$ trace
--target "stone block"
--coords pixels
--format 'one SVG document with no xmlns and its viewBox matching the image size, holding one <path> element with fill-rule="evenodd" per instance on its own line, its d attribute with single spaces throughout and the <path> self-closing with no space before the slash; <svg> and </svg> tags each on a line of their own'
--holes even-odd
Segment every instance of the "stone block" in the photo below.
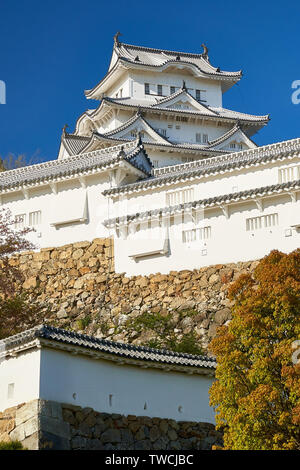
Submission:
<svg viewBox="0 0 300 470">
<path fill-rule="evenodd" d="M 101 442 L 105 444 L 106 443 L 117 443 L 121 442 L 121 435 L 120 430 L 116 429 L 108 429 L 102 434 L 101 438 Z"/>
<path fill-rule="evenodd" d="M 39 448 L 39 432 L 36 432 L 27 437 L 22 441 L 22 444 L 25 449 L 32 450 L 38 450 Z"/>
<path fill-rule="evenodd" d="M 39 421 L 38 416 L 35 416 L 33 417 L 24 423 L 24 427 L 25 435 L 26 438 L 39 431 Z"/>
<path fill-rule="evenodd" d="M 25 433 L 25 427 L 24 423 L 22 423 L 13 430 L 11 431 L 10 436 L 9 434 L 11 440 L 15 440 L 22 441 L 24 440 L 26 436 Z"/>
<path fill-rule="evenodd" d="M 41 431 L 40 434 L 39 450 L 69 450 L 71 449 L 70 440 L 71 439 L 44 431 Z"/>
<path fill-rule="evenodd" d="M 64 421 L 58 419 L 43 415 L 41 415 L 40 418 L 40 428 L 42 432 L 50 433 L 56 436 L 69 439 L 70 437 L 70 427 L 69 423 L 65 423 Z"/>
<path fill-rule="evenodd" d="M 38 400 L 34 400 L 25 404 L 16 411 L 16 427 L 32 418 L 38 414 L 39 406 L 39 402 Z"/>
</svg>

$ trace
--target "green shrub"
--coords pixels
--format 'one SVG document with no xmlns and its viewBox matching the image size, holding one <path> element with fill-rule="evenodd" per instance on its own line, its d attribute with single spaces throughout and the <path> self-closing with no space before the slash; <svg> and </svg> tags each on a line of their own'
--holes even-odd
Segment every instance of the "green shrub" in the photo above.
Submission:
<svg viewBox="0 0 300 470">
<path fill-rule="evenodd" d="M 21 443 L 22 442 L 16 441 L 13 441 L 9 442 L 0 442 L 0 451 L 3 450 L 25 450 Z"/>
<path fill-rule="evenodd" d="M 203 351 L 194 333 L 193 332 L 185 334 L 179 340 L 174 330 L 176 327 L 172 313 L 165 315 L 158 313 L 144 313 L 133 320 L 126 321 L 126 330 L 128 333 L 135 331 L 139 334 L 146 331 L 153 333 L 153 338 L 144 344 L 144 346 L 160 349 L 167 349 L 175 352 L 192 354 L 197 355 L 202 355 Z M 185 311 L 180 314 L 181 318 L 188 316 L 192 316 L 198 312 L 191 311 Z"/>
<path fill-rule="evenodd" d="M 90 324 L 92 320 L 90 315 L 87 315 L 86 317 L 77 321 L 77 328 L 80 330 L 85 330 L 89 324 Z"/>
</svg>

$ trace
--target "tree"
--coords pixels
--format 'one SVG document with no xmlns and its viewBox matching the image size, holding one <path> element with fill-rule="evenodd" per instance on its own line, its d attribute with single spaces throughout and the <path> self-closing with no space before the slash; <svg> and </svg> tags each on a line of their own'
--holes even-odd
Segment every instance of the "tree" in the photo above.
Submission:
<svg viewBox="0 0 300 470">
<path fill-rule="evenodd" d="M 15 265 L 12 255 L 19 252 L 29 250 L 34 248 L 33 244 L 24 237 L 33 230 L 29 228 L 25 228 L 20 230 L 14 230 L 14 223 L 10 211 L 1 208 L 0 213 L 0 308 L 0 339 L 19 332 L 25 327 L 32 327 L 36 322 L 36 317 L 37 307 L 31 305 L 27 298 L 27 294 L 23 292 L 20 286 L 23 279 L 23 274 Z"/>
<path fill-rule="evenodd" d="M 216 336 L 210 344 L 210 349 L 217 359 L 216 380 L 210 389 L 210 404 L 216 408 L 217 428 L 224 430 L 224 448 L 235 450 L 283 450 L 300 449 L 300 363 L 293 360 L 293 343 L 300 339 L 300 249 L 288 254 L 284 254 L 275 250 L 260 261 L 253 274 L 242 274 L 229 290 L 229 298 L 234 301 L 232 321 L 226 326 L 219 328 Z"/>
<path fill-rule="evenodd" d="M 17 156 L 11 153 L 10 153 L 3 159 L 2 160 L 0 156 L 0 171 L 3 171 L 10 170 L 23 167 L 28 165 L 27 161 L 26 160 L 25 154 L 20 154 Z"/>
<path fill-rule="evenodd" d="M 4 298 L 6 298 L 16 292 L 16 281 L 21 280 L 22 278 L 22 274 L 19 269 L 17 269 L 11 259 L 11 255 L 23 251 L 29 250 L 34 248 L 34 245 L 25 238 L 28 233 L 33 231 L 31 229 L 26 227 L 20 230 L 14 230 L 14 222 L 10 211 L 5 209 L 0 209 L 0 263 L 1 267 L 0 276 L 0 292 Z"/>
</svg>

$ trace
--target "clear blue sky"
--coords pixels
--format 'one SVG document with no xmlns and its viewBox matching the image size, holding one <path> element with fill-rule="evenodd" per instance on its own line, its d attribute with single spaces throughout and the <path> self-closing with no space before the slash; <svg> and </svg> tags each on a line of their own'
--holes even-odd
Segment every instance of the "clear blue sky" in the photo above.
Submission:
<svg viewBox="0 0 300 470">
<path fill-rule="evenodd" d="M 256 114 L 271 114 L 271 122 L 253 138 L 259 145 L 299 137 L 300 105 L 293 105 L 291 99 L 291 83 L 295 80 L 300 80 L 300 65 L 299 61 L 300 41 L 299 27 L 300 9 L 299 1 L 274 2 L 254 0 L 250 2 L 213 0 L 213 2 L 172 0 L 158 1 L 129 0 L 123 1 L 79 0 L 18 0 L 1 0 L 0 11 L 0 79 L 7 83 L 7 105 L 0 105 L 0 154 L 3 158 L 10 152 L 16 154 L 25 153 L 28 159 L 35 155 L 35 161 L 56 159 L 62 127 L 67 122 L 73 131 L 77 117 L 86 109 L 95 107 L 97 102 L 85 99 L 83 92 L 96 84 L 106 72 L 113 44 L 113 36 L 118 29 L 122 32 L 121 41 L 134 44 L 181 51 L 198 52 L 202 50 L 201 43 L 207 44 L 211 63 L 226 70 L 243 70 L 244 78 L 224 95 L 224 105 L 235 110 Z"/>
</svg>

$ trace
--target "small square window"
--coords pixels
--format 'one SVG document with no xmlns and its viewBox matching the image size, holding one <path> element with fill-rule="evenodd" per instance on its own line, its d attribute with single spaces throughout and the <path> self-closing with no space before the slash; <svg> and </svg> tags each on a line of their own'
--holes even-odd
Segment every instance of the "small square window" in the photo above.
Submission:
<svg viewBox="0 0 300 470">
<path fill-rule="evenodd" d="M 174 94 L 175 92 L 175 88 L 176 87 L 172 86 L 170 88 L 170 94 Z"/>
</svg>

